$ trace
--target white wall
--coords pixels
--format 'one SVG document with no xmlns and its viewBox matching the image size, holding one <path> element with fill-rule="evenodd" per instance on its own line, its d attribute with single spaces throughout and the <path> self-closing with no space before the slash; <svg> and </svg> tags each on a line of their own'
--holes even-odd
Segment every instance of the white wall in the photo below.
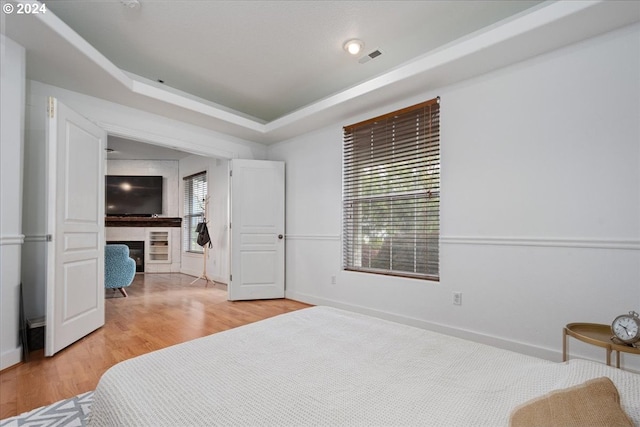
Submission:
<svg viewBox="0 0 640 427">
<path fill-rule="evenodd" d="M 0 210 L 0 371 L 21 361 L 21 347 L 18 336 L 19 322 L 19 293 L 21 262 L 21 246 L 24 240 L 22 232 L 22 171 L 21 166 L 23 157 L 24 139 L 25 81 L 25 49 L 0 33 L 0 193 L 1 197 Z"/>
<path fill-rule="evenodd" d="M 287 213 L 287 297 L 313 303 L 345 307 L 560 361 L 562 328 L 569 322 L 610 323 L 616 315 L 640 308 L 640 66 L 640 26 L 636 25 L 440 90 L 423 93 L 393 105 L 382 106 L 319 131 L 269 147 L 269 159 L 286 161 Z M 434 282 L 341 271 L 341 198 L 342 126 L 439 96 L 441 100 L 441 281 Z M 572 353 L 603 361 L 605 352 L 574 341 L 569 344 Z M 640 371 L 640 359 L 623 355 L 624 366 Z M 464 293 L 461 307 L 451 304 L 454 290 Z"/>
<path fill-rule="evenodd" d="M 224 159 L 216 159 L 197 156 L 190 156 L 180 160 L 180 181 L 185 177 L 203 171 L 207 172 L 208 193 L 210 197 L 208 212 L 208 228 L 212 242 L 212 248 L 208 249 L 206 270 L 209 278 L 219 283 L 227 284 L 229 275 L 228 216 L 228 190 L 229 186 L 228 169 L 228 161 Z M 182 251 L 182 267 L 181 272 L 198 277 L 204 272 L 203 255 L 199 254 L 189 253 Z M 180 190 L 180 200 L 184 199 L 184 187 L 181 181 Z M 184 206 L 180 203 L 180 216 L 184 216 Z"/>
<path fill-rule="evenodd" d="M 27 81 L 26 135 L 25 142 L 23 219 L 25 239 L 23 247 L 22 257 L 29 260 L 22 270 L 22 279 L 25 284 L 25 303 L 27 316 L 32 317 L 45 315 L 45 264 L 47 244 L 45 240 L 46 230 L 46 208 L 44 204 L 46 183 L 45 168 L 45 130 L 47 97 L 53 96 L 63 103 L 101 126 L 112 135 L 170 147 L 187 152 L 209 157 L 226 158 L 246 158 L 265 159 L 267 150 L 263 145 L 233 137 L 172 119 L 34 81 Z"/>
</svg>

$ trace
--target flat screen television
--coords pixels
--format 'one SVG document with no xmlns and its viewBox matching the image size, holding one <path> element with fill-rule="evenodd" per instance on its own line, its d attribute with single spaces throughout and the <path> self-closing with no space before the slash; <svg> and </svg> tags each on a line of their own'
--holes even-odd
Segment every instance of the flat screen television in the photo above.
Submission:
<svg viewBox="0 0 640 427">
<path fill-rule="evenodd" d="M 126 176 L 106 175 L 105 203 L 106 216 L 150 216 L 162 214 L 163 189 L 163 176 Z"/>
</svg>

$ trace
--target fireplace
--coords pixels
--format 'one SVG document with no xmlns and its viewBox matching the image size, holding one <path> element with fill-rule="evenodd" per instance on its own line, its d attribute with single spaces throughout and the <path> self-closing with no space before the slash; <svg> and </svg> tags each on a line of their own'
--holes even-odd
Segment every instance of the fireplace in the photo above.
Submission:
<svg viewBox="0 0 640 427">
<path fill-rule="evenodd" d="M 129 247 L 129 255 L 136 263 L 136 272 L 144 272 L 144 258 L 145 260 L 144 245 L 145 247 L 144 241 L 108 241 L 107 244 L 123 244 Z"/>
</svg>

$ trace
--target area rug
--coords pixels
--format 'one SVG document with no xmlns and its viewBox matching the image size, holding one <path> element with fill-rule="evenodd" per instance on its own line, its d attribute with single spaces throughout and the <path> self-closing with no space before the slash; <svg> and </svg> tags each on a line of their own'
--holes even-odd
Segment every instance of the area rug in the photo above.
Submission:
<svg viewBox="0 0 640 427">
<path fill-rule="evenodd" d="M 0 427 L 16 427 L 20 426 L 31 427 L 80 427 L 87 426 L 88 417 L 93 399 L 93 391 L 78 395 L 72 398 L 60 401 L 50 405 L 41 407 L 14 417 L 8 418 L 0 421 Z"/>
</svg>

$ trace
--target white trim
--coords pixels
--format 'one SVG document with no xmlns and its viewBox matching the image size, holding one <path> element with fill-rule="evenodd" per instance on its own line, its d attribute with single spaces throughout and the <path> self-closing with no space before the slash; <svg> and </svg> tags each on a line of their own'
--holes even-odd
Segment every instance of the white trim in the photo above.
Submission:
<svg viewBox="0 0 640 427">
<path fill-rule="evenodd" d="M 24 242 L 47 242 L 47 235 L 43 234 L 44 235 L 26 235 L 24 238 Z"/>
<path fill-rule="evenodd" d="M 229 286 L 228 285 L 228 278 L 224 278 L 221 276 L 211 276 L 209 279 L 217 284 L 221 284 Z"/>
<path fill-rule="evenodd" d="M 182 250 L 182 255 L 196 259 L 202 259 L 204 255 L 204 252 L 200 252 L 186 251 Z M 189 273 L 184 273 L 187 274 Z"/>
<path fill-rule="evenodd" d="M 256 132 L 265 133 L 263 121 L 256 118 L 247 118 L 243 113 L 236 111 L 228 111 L 231 110 L 202 99 L 196 99 L 191 95 L 185 93 L 175 89 L 169 90 L 165 88 L 156 87 L 144 82 L 139 77 L 130 79 L 131 91 L 135 93 L 165 102 L 233 124 Z"/>
<path fill-rule="evenodd" d="M 488 345 L 552 361 L 558 361 L 562 359 L 562 353 L 552 349 L 535 346 L 520 342 L 511 341 L 501 338 L 472 331 L 460 329 L 445 325 L 426 321 L 401 315 L 368 308 L 361 306 L 344 303 L 334 300 L 318 297 L 312 295 L 296 292 L 286 291 L 286 298 L 311 304 L 329 306 L 359 313 L 411 326 Z"/>
<path fill-rule="evenodd" d="M 580 248 L 599 249 L 638 250 L 640 250 L 640 240 L 624 239 L 577 239 L 555 238 L 539 238 L 505 237 L 454 236 L 440 236 L 440 244 L 475 245 L 521 246 L 546 247 Z"/>
<path fill-rule="evenodd" d="M 17 348 L 10 350 L 0 354 L 0 371 L 20 363 L 22 360 L 22 347 L 18 346 Z"/>
<path fill-rule="evenodd" d="M 440 244 L 475 245 L 520 246 L 547 247 L 582 248 L 601 249 L 640 250 L 640 240 L 628 239 L 578 239 L 556 238 L 546 238 L 504 237 L 492 236 L 488 237 L 472 236 L 440 236 Z M 317 240 L 340 241 L 342 235 L 322 234 L 285 234 L 286 240 Z"/>
<path fill-rule="evenodd" d="M 94 63 L 115 79 L 129 90 L 132 91 L 132 81 L 126 74 L 84 39 L 53 13 L 42 13 L 32 15 L 34 18 L 39 20 L 55 33 L 64 39 L 88 59 Z M 22 4 L 33 3 L 33 1 L 21 0 L 17 1 Z"/>
<path fill-rule="evenodd" d="M 553 349 L 531 345 L 526 343 L 513 341 L 472 331 L 460 329 L 445 325 L 373 309 L 361 306 L 344 303 L 338 301 L 314 296 L 309 294 L 286 291 L 285 298 L 310 304 L 328 306 L 359 313 L 382 319 L 415 327 L 495 347 L 555 362 L 562 361 L 562 352 Z M 596 359 L 582 355 L 574 354 L 569 359 L 582 358 L 603 364 L 602 359 Z M 626 367 L 625 370 L 636 373 L 640 372 Z"/>
<path fill-rule="evenodd" d="M 204 100 L 194 100 L 192 95 L 187 95 L 176 90 L 169 91 L 164 88 L 155 87 L 131 73 L 127 73 L 120 69 L 55 15 L 51 13 L 33 15 L 39 20 L 83 54 L 87 58 L 124 86 L 130 92 L 169 103 L 178 106 L 249 129 L 264 133 L 264 124 L 256 119 L 245 118 L 241 113 L 228 111 Z M 34 1 L 18 0 L 19 3 L 27 4 Z"/>
<path fill-rule="evenodd" d="M 21 245 L 25 242 L 25 237 L 22 233 L 18 235 L 6 235 L 0 236 L 0 246 L 11 245 Z"/>
<path fill-rule="evenodd" d="M 133 139 L 142 142 L 170 147 L 196 155 L 210 157 L 229 159 L 236 157 L 234 153 L 230 151 L 211 146 L 203 146 L 189 142 L 185 140 L 180 140 L 163 135 L 155 134 L 145 130 L 138 130 L 122 126 L 117 124 L 99 121 L 96 124 L 102 128 L 110 135 L 129 139 Z"/>
<path fill-rule="evenodd" d="M 285 237 L 288 240 L 321 240 L 340 241 L 341 237 L 340 235 L 332 235 L 316 234 L 312 235 L 296 234 L 286 234 Z"/>
<path fill-rule="evenodd" d="M 269 122 L 265 122 L 229 108 L 205 100 L 172 88 L 156 86 L 154 82 L 120 69 L 61 20 L 51 13 L 33 15 L 40 21 L 122 85 L 128 92 L 164 102 L 264 135 L 276 131 L 284 129 L 307 119 L 313 115 L 324 112 L 391 85 L 458 61 L 484 50 L 497 47 L 512 40 L 518 40 L 527 35 L 537 35 L 553 24 L 581 15 L 591 16 L 601 11 L 599 5 L 606 3 L 602 0 L 577 2 L 544 2 L 536 7 L 450 43 L 365 82 L 338 93 L 317 101 Z M 589 34 L 593 35 L 597 31 L 603 32 L 613 29 L 606 19 L 600 25 L 593 25 Z M 553 50 L 560 47 L 555 43 L 544 44 Z M 20 3 L 29 3 L 35 0 L 16 0 Z M 619 26 L 629 22 L 621 18 Z"/>
<path fill-rule="evenodd" d="M 520 246 L 547 247 L 581 248 L 602 249 L 635 250 L 640 250 L 640 240 L 626 239 L 578 239 L 556 238 L 535 238 L 513 237 L 501 237 L 495 236 L 491 237 L 469 236 L 440 236 L 440 244 L 475 245 Z M 342 235 L 320 234 L 285 234 L 286 240 L 317 240 L 340 241 Z"/>
</svg>

